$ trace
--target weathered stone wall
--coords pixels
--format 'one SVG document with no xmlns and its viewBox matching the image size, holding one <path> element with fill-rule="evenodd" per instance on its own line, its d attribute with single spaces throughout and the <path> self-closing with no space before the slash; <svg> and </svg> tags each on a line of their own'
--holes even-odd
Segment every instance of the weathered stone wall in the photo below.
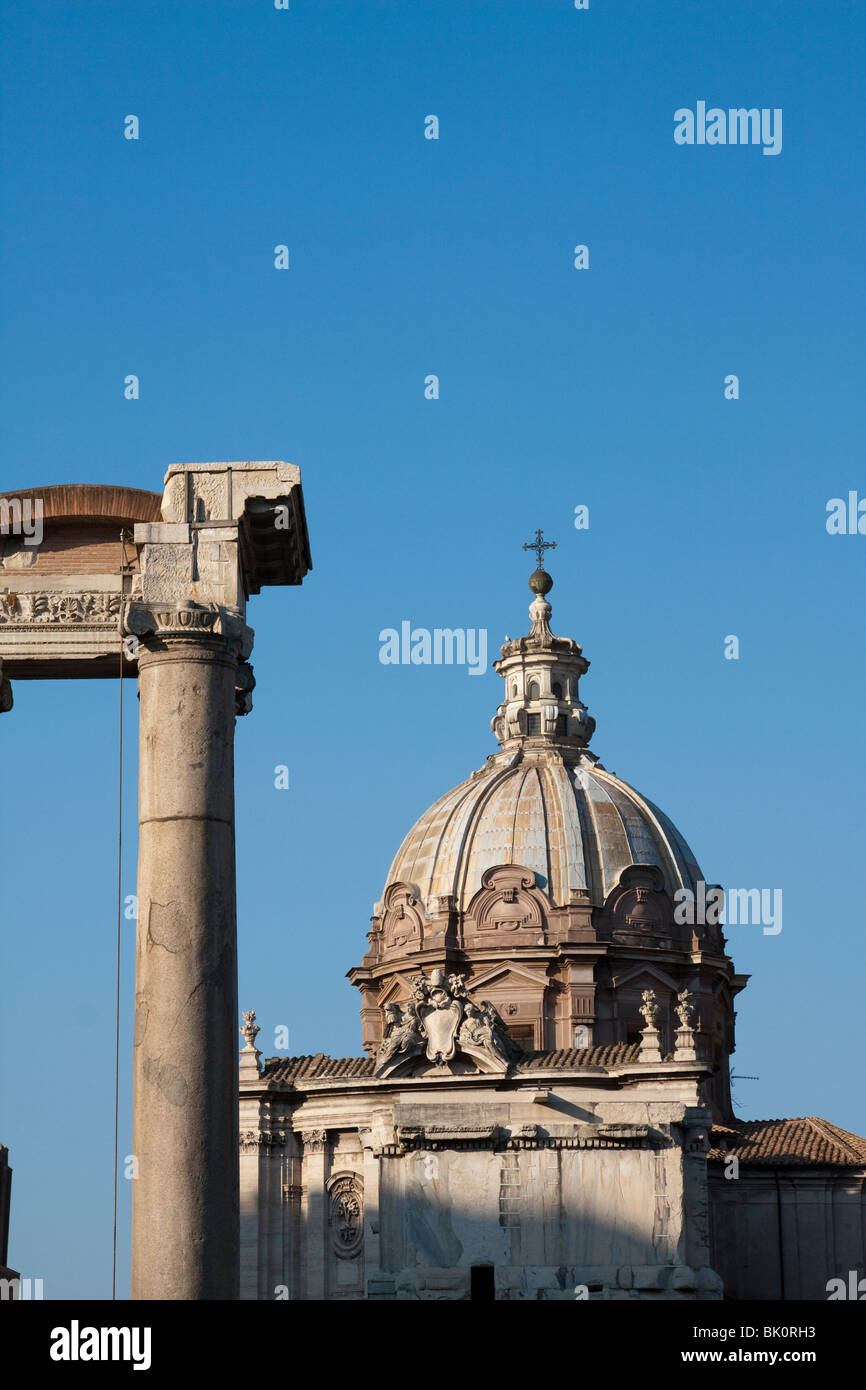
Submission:
<svg viewBox="0 0 866 1390">
<path fill-rule="evenodd" d="M 546 1092 L 529 1083 L 503 1094 L 479 1081 L 456 1094 L 430 1083 L 395 1092 L 373 1081 L 355 1088 L 334 1086 L 295 1105 L 272 1095 L 265 1103 L 241 1096 L 241 1182 L 242 1298 L 468 1299 L 475 1267 L 492 1265 L 498 1299 L 718 1299 L 722 1285 L 709 1265 L 704 1139 L 707 1112 L 694 1105 L 694 1084 L 671 1080 L 666 1101 L 658 1083 L 633 1100 L 586 1085 L 563 1085 Z"/>
<path fill-rule="evenodd" d="M 866 1272 L 866 1194 L 863 1174 L 853 1171 L 841 1175 L 833 1170 L 788 1164 L 778 1169 L 741 1167 L 737 1179 L 724 1179 L 722 1164 L 713 1164 L 708 1186 L 710 1201 L 710 1242 L 713 1265 L 723 1277 L 726 1297 L 739 1300 L 827 1300 L 830 1279 L 847 1279 L 852 1270 L 860 1280 Z"/>
</svg>

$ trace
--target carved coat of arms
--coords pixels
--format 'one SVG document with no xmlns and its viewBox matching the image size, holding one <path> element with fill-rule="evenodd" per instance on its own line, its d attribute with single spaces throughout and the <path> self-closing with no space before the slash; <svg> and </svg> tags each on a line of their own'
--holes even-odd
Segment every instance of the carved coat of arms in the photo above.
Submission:
<svg viewBox="0 0 866 1390">
<path fill-rule="evenodd" d="M 412 1059 L 423 1055 L 434 1064 L 446 1064 L 459 1052 L 471 1057 L 485 1070 L 505 1071 L 509 1063 L 521 1051 L 511 1040 L 495 1007 L 487 1000 L 478 1005 L 468 994 L 463 976 L 455 974 L 445 977 L 441 970 L 434 969 L 429 979 L 422 974 L 411 978 L 412 996 L 404 1005 L 390 1004 L 385 1006 L 388 1029 L 377 1055 L 376 1076 L 385 1077 Z"/>
</svg>

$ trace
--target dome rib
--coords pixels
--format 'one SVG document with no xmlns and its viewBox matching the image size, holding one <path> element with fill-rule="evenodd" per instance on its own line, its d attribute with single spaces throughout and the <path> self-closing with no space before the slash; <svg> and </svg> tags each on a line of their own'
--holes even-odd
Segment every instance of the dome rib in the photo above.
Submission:
<svg viewBox="0 0 866 1390">
<path fill-rule="evenodd" d="M 459 888 L 455 887 L 458 903 L 466 906 L 481 885 L 481 877 L 485 869 L 497 862 L 513 863 L 514 819 L 510 838 L 511 848 L 504 851 L 501 857 L 485 855 L 483 845 L 474 846 L 483 819 L 490 813 L 494 793 L 498 794 L 513 775 L 518 779 L 515 794 L 515 817 L 526 775 L 526 769 L 519 764 L 509 766 L 486 787 L 475 808 L 476 813 L 467 824 L 463 845 L 468 846 L 455 869 L 454 877 L 455 885 L 459 882 Z M 478 860 L 485 861 L 479 868 Z M 471 842 L 469 836 L 471 828 L 472 834 Z"/>
<path fill-rule="evenodd" d="M 542 768 L 542 776 L 552 789 L 551 810 L 555 810 L 558 823 L 554 828 L 549 815 L 547 838 L 550 867 L 551 897 L 559 906 L 569 903 L 571 888 L 587 888 L 583 840 L 581 834 L 579 796 L 565 766 L 561 764 L 552 764 Z"/>
<path fill-rule="evenodd" d="M 639 819 L 648 820 L 650 827 L 655 830 L 654 842 L 656 850 L 667 861 L 658 865 L 664 873 L 666 884 L 669 890 L 684 880 L 689 884 L 701 873 L 682 837 L 667 817 L 651 802 L 628 784 L 616 778 L 616 791 L 625 796 L 637 810 Z M 686 849 L 686 855 L 681 852 L 682 848 Z M 630 844 L 633 838 L 629 835 Z"/>
<path fill-rule="evenodd" d="M 448 809 L 441 822 L 430 870 L 426 880 L 425 901 L 428 911 L 433 897 L 454 892 L 453 882 L 449 880 L 449 876 L 438 866 L 447 864 L 449 860 L 443 853 L 443 847 L 456 829 L 459 834 L 461 816 L 465 810 L 467 822 L 472 818 L 473 802 L 471 797 L 472 783 L 470 778 L 455 790 L 461 794 L 455 796 L 453 805 Z"/>
<path fill-rule="evenodd" d="M 458 909 L 464 912 L 480 887 L 483 871 L 499 864 L 519 864 L 536 872 L 553 906 L 567 905 L 572 888 L 585 888 L 594 904 L 601 907 L 627 866 L 650 863 L 659 867 L 671 895 L 682 885 L 694 891 L 701 872 L 687 843 L 667 817 L 635 789 L 598 766 L 583 760 L 571 766 L 559 760 L 509 760 L 503 765 L 486 768 L 479 777 L 470 778 L 439 799 L 409 830 L 391 866 L 388 883 L 399 881 L 413 885 L 429 914 L 435 910 L 434 898 L 453 894 Z"/>
</svg>

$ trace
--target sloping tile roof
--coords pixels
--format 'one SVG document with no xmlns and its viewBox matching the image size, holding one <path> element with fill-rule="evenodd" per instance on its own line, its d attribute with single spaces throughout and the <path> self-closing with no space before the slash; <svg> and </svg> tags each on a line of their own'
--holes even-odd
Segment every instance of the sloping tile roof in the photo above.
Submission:
<svg viewBox="0 0 866 1390">
<path fill-rule="evenodd" d="M 264 1077 L 270 1080 L 277 1080 L 294 1083 L 300 1080 L 319 1080 L 329 1078 L 346 1078 L 354 1076 L 372 1076 L 375 1065 L 374 1058 L 356 1057 L 335 1059 L 321 1053 L 313 1055 L 287 1058 L 272 1057 L 265 1061 Z"/>
<path fill-rule="evenodd" d="M 562 1049 L 553 1051 L 528 1053 L 517 1062 L 517 1069 L 522 1072 L 542 1068 L 567 1069 L 592 1066 L 610 1066 L 638 1060 L 639 1044 L 625 1043 L 612 1044 L 581 1049 Z"/>
<path fill-rule="evenodd" d="M 741 1162 L 768 1165 L 802 1164 L 854 1167 L 866 1166 L 866 1139 L 848 1132 L 818 1117 L 811 1116 L 799 1118 L 740 1122 L 734 1127 L 714 1126 L 710 1132 L 711 1149 L 708 1158 L 721 1160 L 734 1153 Z"/>
<path fill-rule="evenodd" d="M 372 1076 L 375 1068 L 374 1058 L 356 1057 L 337 1059 L 319 1053 L 314 1055 L 288 1058 L 273 1057 L 266 1060 L 263 1077 L 268 1080 L 276 1080 L 294 1084 L 303 1081 Z M 541 1068 L 569 1069 L 593 1066 L 612 1066 L 637 1059 L 639 1048 L 637 1044 L 621 1043 L 584 1049 L 563 1049 L 554 1051 L 526 1053 L 517 1063 L 517 1072 L 526 1072 Z"/>
</svg>

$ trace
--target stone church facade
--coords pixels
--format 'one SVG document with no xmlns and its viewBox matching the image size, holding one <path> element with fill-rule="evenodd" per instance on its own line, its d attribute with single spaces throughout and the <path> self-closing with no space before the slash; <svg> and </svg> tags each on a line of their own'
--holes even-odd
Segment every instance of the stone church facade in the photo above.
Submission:
<svg viewBox="0 0 866 1390">
<path fill-rule="evenodd" d="M 528 636 L 506 642 L 496 664 L 505 692 L 492 723 L 500 751 L 422 816 L 401 845 L 372 918 L 367 953 L 348 976 L 360 991 L 364 1057 L 260 1058 L 254 1014 L 245 1015 L 240 1070 L 241 1296 L 250 1299 L 825 1299 L 829 1280 L 864 1272 L 866 1141 L 817 1118 L 740 1123 L 730 1105 L 729 1058 L 734 1049 L 734 1001 L 747 978 L 736 974 L 718 921 L 682 921 L 683 890 L 702 902 L 703 876 L 686 842 L 664 813 L 607 769 L 588 748 L 595 725 L 577 689 L 588 664 L 578 644 L 551 632 L 550 580 L 538 555 Z"/>
</svg>

